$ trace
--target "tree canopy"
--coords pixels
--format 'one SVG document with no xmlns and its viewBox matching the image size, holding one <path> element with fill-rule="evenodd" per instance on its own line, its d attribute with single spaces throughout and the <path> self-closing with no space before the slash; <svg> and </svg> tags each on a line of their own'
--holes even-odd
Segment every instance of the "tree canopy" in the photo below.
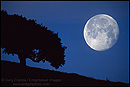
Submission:
<svg viewBox="0 0 130 87">
<path fill-rule="evenodd" d="M 22 63 L 22 60 L 25 61 L 27 57 L 28 58 L 35 62 L 39 62 L 41 61 L 45 62 L 46 61 L 50 62 L 51 66 L 56 67 L 54 68 L 58 69 L 60 65 L 61 66 L 65 64 L 65 59 L 64 61 L 65 53 L 65 49 L 67 48 L 66 46 L 62 46 L 61 40 L 58 36 L 58 33 L 54 33 L 53 31 L 47 29 L 47 27 L 41 25 L 36 23 L 36 20 L 31 20 L 30 18 L 28 21 L 26 17 L 23 17 L 15 14 L 13 15 L 8 15 L 6 11 L 2 10 L 1 13 L 1 48 L 5 48 L 3 52 L 3 53 L 12 54 L 12 55 L 17 54 L 19 58 L 21 63 Z"/>
</svg>

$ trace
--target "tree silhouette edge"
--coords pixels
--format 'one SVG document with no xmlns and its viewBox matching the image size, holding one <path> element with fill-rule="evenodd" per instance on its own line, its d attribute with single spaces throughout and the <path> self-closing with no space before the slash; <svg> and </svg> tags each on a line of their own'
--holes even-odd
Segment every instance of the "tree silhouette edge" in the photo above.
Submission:
<svg viewBox="0 0 130 87">
<path fill-rule="evenodd" d="M 66 46 L 62 46 L 61 40 L 58 36 L 58 33 L 54 33 L 53 31 L 49 30 L 47 30 L 47 27 L 41 25 L 36 23 L 36 20 L 31 20 L 30 18 L 28 21 L 26 17 L 23 17 L 15 14 L 13 15 L 8 15 L 6 11 L 2 10 L 1 13 L 1 48 L 5 48 L 4 49 L 3 53 L 8 54 L 13 54 L 11 55 L 17 54 L 20 61 L 20 63 L 22 66 L 26 66 L 26 58 L 28 58 L 32 60 L 34 62 L 38 62 L 43 61 L 43 64 L 46 60 L 47 61 L 51 63 L 49 64 L 57 69 L 61 66 L 65 64 L 65 59 L 64 61 L 65 55 L 64 56 L 66 47 L 67 48 Z M 42 38 L 42 39 L 40 38 L 41 36 Z M 39 52 L 36 52 L 37 51 Z"/>
</svg>

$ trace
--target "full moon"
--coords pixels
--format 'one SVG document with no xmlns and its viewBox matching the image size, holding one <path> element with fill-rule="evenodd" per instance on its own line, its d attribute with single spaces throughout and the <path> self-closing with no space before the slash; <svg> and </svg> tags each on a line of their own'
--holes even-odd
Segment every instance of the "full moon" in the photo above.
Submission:
<svg viewBox="0 0 130 87">
<path fill-rule="evenodd" d="M 119 28 L 117 23 L 111 16 L 104 14 L 98 14 L 100 15 L 96 15 L 89 19 L 86 24 L 84 28 L 84 31 L 83 32 L 85 40 L 88 45 L 89 46 L 93 49 L 97 51 L 103 51 L 109 49 L 116 43 L 119 36 Z"/>
</svg>

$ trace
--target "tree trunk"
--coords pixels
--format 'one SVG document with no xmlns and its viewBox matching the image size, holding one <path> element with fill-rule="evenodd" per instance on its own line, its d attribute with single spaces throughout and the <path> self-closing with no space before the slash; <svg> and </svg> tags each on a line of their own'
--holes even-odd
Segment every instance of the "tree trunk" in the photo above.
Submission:
<svg viewBox="0 0 130 87">
<path fill-rule="evenodd" d="M 22 71 L 20 76 L 25 77 L 26 75 L 26 58 L 22 56 L 19 56 L 20 63 L 20 67 L 19 67 Z"/>
<path fill-rule="evenodd" d="M 20 62 L 20 63 L 22 66 L 26 66 L 26 58 L 25 58 L 21 56 L 19 56 Z"/>
</svg>

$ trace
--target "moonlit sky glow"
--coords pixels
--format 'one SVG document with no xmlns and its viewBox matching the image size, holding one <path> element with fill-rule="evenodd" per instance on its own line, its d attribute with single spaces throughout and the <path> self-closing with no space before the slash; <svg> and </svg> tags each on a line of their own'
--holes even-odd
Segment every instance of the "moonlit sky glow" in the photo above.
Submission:
<svg viewBox="0 0 130 87">
<path fill-rule="evenodd" d="M 122 82 L 129 83 L 129 1 L 1 1 L 1 10 L 6 10 L 8 14 L 12 15 L 15 14 L 22 15 L 22 16 L 27 18 L 28 19 L 35 19 L 37 23 L 44 25 L 50 30 L 54 31 L 56 34 L 58 31 L 58 35 L 61 39 L 61 43 L 62 42 L 64 46 L 67 46 L 67 49 L 65 51 L 65 65 L 57 70 L 51 66 L 49 62 L 42 63 L 42 61 L 39 63 L 35 63 L 29 59 L 25 60 L 27 61 L 27 66 L 35 67 L 52 70 L 70 73 L 77 73 L 77 74 L 102 80 L 106 80 L 106 78 L 111 81 L 118 82 L 118 81 Z M 98 14 L 105 14 L 109 15 L 116 20 L 119 26 L 119 37 L 115 45 L 111 48 L 107 50 L 103 51 L 96 51 L 92 49 L 86 44 L 83 33 L 85 24 L 89 19 Z M 2 53 L 3 49 L 1 49 L 1 60 L 5 60 L 13 62 L 20 62 L 17 55 L 12 56 L 10 53 L 10 55 L 4 54 Z"/>
</svg>

